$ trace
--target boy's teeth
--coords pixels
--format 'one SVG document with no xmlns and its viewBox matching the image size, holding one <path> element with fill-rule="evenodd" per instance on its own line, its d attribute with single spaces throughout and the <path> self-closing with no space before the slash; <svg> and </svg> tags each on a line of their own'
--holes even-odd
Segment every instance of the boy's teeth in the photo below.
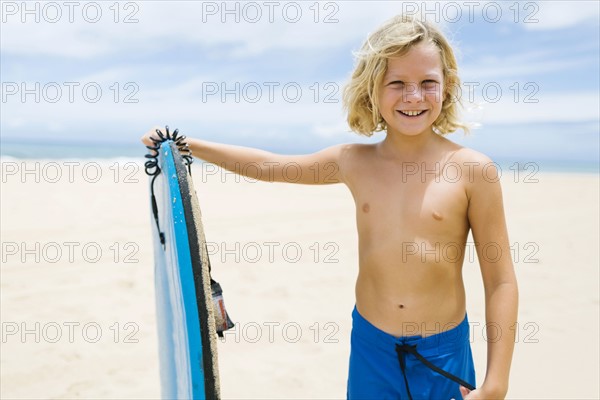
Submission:
<svg viewBox="0 0 600 400">
<path fill-rule="evenodd" d="M 420 115 L 423 111 L 423 110 L 421 111 L 399 111 L 402 113 L 408 116 L 413 116 Z"/>
</svg>

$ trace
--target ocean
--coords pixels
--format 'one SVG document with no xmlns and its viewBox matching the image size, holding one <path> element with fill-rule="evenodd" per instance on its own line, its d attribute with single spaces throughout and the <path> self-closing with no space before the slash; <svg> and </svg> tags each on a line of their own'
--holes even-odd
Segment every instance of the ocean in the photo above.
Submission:
<svg viewBox="0 0 600 400">
<path fill-rule="evenodd" d="M 109 161 L 113 159 L 124 160 L 130 160 L 136 162 L 145 162 L 144 156 L 149 151 L 140 143 L 105 143 L 62 141 L 45 142 L 28 140 L 23 141 L 11 140 L 0 140 L 0 156 L 4 161 L 13 159 L 20 160 L 100 160 Z M 598 160 L 539 159 L 532 157 L 517 157 L 511 158 L 503 156 L 496 157 L 488 151 L 487 155 L 499 165 L 503 171 L 511 171 L 516 174 L 519 170 L 526 176 L 529 172 L 532 176 L 539 172 L 555 172 L 600 174 L 600 165 Z M 285 150 L 281 153 L 294 154 Z"/>
</svg>

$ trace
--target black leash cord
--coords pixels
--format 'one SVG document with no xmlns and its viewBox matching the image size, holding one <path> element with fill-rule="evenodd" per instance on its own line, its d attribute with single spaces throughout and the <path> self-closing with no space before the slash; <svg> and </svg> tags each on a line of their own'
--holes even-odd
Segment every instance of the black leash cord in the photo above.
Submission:
<svg viewBox="0 0 600 400">
<path fill-rule="evenodd" d="M 165 249 L 165 236 L 160 228 L 158 214 L 158 208 L 154 191 L 154 183 L 156 178 L 161 172 L 158 160 L 160 146 L 167 141 L 173 141 L 176 145 L 191 176 L 191 166 L 193 159 L 191 150 L 185 140 L 185 136 L 179 136 L 179 132 L 176 128 L 171 135 L 168 126 L 165 126 L 165 134 L 160 129 L 156 129 L 156 133 L 159 138 L 151 137 L 150 138 L 154 145 L 145 147 L 151 151 L 145 155 L 146 161 L 144 165 L 146 174 L 153 177 L 151 183 L 151 199 L 153 215 L 161 243 Z"/>
</svg>

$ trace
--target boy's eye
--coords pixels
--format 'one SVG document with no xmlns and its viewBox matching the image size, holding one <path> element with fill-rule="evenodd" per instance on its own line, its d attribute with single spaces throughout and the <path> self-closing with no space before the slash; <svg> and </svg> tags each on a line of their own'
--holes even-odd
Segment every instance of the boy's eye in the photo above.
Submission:
<svg viewBox="0 0 600 400">
<path fill-rule="evenodd" d="M 395 81 L 391 81 L 393 82 L 388 83 L 388 85 L 403 86 L 405 82 L 397 80 Z"/>
<path fill-rule="evenodd" d="M 437 89 L 439 83 L 437 81 L 431 80 L 427 80 L 422 82 L 423 88 L 426 90 L 432 90 Z"/>
</svg>

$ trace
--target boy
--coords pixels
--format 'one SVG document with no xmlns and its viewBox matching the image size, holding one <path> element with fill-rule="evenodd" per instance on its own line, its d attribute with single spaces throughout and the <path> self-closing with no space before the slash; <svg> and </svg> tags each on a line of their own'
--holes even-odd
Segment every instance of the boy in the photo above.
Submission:
<svg viewBox="0 0 600 400">
<path fill-rule="evenodd" d="M 375 131 L 386 130 L 385 140 L 375 144 L 342 144 L 308 155 L 279 155 L 255 149 L 187 139 L 194 156 L 235 172 L 245 171 L 251 178 L 280 182 L 285 182 L 284 168 L 289 162 L 301 167 L 302 174 L 297 183 L 312 184 L 345 183 L 355 199 L 359 247 L 359 272 L 356 284 L 356 304 L 354 309 L 347 397 L 351 399 L 450 398 L 480 399 L 502 398 L 506 395 L 515 334 L 510 328 L 516 323 L 518 293 L 514 269 L 511 260 L 500 185 L 493 162 L 482 154 L 454 143 L 442 136 L 459 128 L 468 129 L 457 120 L 459 80 L 453 51 L 444 36 L 431 24 L 406 16 L 396 16 L 370 35 L 358 55 L 358 63 L 344 94 L 349 126 L 356 132 L 370 136 Z M 489 337 L 487 372 L 482 385 L 476 389 L 462 274 L 465 247 L 469 228 L 473 233 L 485 288 L 486 315 Z M 263 171 L 242 167 L 248 163 L 262 165 Z M 152 131 L 141 138 L 148 146 Z"/>
</svg>

